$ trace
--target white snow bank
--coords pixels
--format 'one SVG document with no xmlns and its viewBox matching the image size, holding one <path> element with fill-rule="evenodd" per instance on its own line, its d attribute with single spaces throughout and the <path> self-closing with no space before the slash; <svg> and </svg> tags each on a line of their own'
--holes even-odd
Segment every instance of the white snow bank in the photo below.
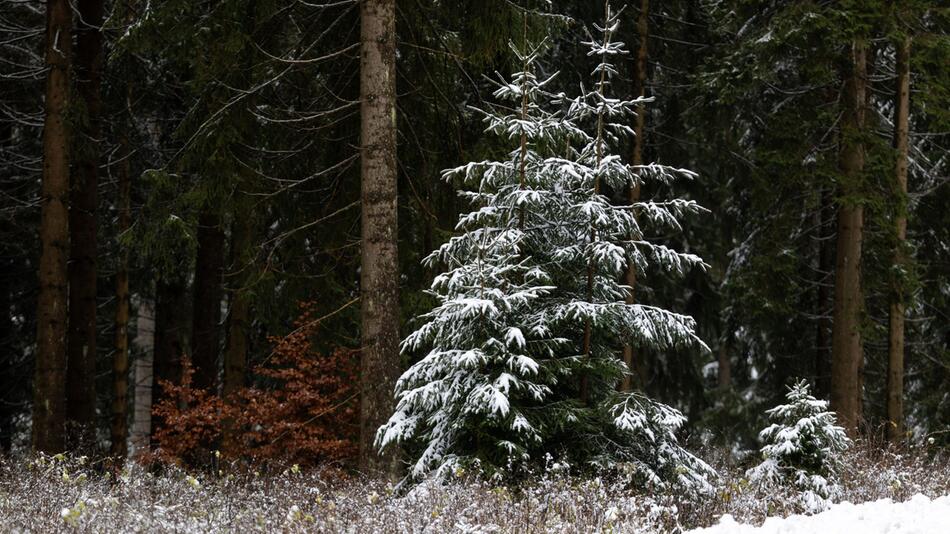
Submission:
<svg viewBox="0 0 950 534">
<path fill-rule="evenodd" d="M 731 515 L 725 514 L 715 526 L 690 531 L 686 534 L 908 534 L 937 534 L 950 532 L 950 496 L 945 496 L 932 500 L 919 493 L 906 502 L 895 503 L 887 499 L 855 505 L 847 502 L 832 505 L 827 511 L 811 516 L 794 515 L 786 518 L 770 517 L 759 527 L 737 523 Z"/>
</svg>

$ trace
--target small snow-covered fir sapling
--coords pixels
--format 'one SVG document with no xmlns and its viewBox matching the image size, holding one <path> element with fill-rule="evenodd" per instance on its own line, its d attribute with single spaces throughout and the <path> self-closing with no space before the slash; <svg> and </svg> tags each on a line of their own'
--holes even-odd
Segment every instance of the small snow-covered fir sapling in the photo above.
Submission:
<svg viewBox="0 0 950 534">
<path fill-rule="evenodd" d="M 817 399 L 811 395 L 806 381 L 802 380 L 791 386 L 786 396 L 788 403 L 774 407 L 766 412 L 773 423 L 758 434 L 764 445 L 761 450 L 763 462 L 749 471 L 747 476 L 754 482 L 767 482 L 790 481 L 798 490 L 824 498 L 832 497 L 836 490 L 836 477 L 840 468 L 841 455 L 850 445 L 850 441 L 842 427 L 836 425 L 835 413 L 827 411 L 829 402 Z"/>
<path fill-rule="evenodd" d="M 410 478 L 420 478 L 435 470 L 446 474 L 472 463 L 489 472 L 510 475 L 542 466 L 548 454 L 579 469 L 599 467 L 625 471 L 638 483 L 656 485 L 677 483 L 696 489 L 708 489 L 713 470 L 678 444 L 676 434 L 686 420 L 677 410 L 636 393 L 618 393 L 616 386 L 628 370 L 618 355 L 625 341 L 660 350 L 705 344 L 696 336 L 694 319 L 655 306 L 624 302 L 630 289 L 618 281 L 631 263 L 643 281 L 648 272 L 681 274 L 704 263 L 698 256 L 679 252 L 648 239 L 647 230 L 679 230 L 679 218 L 703 209 L 690 200 L 643 201 L 627 207 L 612 204 L 603 189 L 621 190 L 649 179 L 666 183 L 693 173 L 660 165 L 629 165 L 614 153 L 640 100 L 624 100 L 610 97 L 611 79 L 617 74 L 610 60 L 626 52 L 622 43 L 612 41 L 619 19 L 608 7 L 605 24 L 587 44 L 590 56 L 598 58 L 593 89 L 573 98 L 548 91 L 554 76 L 540 77 L 538 57 L 545 44 L 523 49 L 511 46 L 523 68 L 508 81 L 499 80 L 494 96 L 503 103 L 484 111 L 488 131 L 508 139 L 514 146 L 504 159 L 468 163 L 443 174 L 472 188 L 460 194 L 474 206 L 457 224 L 458 233 L 425 260 L 446 269 L 434 279 L 431 290 L 439 305 L 419 318 L 423 324 L 403 341 L 402 351 L 423 356 L 397 381 L 397 411 L 376 435 L 379 446 L 403 444 L 412 460 Z"/>
</svg>

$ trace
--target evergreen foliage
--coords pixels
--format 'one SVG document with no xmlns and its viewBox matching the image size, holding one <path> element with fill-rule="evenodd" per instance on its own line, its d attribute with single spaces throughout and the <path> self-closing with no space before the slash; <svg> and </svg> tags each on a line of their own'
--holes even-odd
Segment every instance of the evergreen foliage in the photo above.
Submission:
<svg viewBox="0 0 950 534">
<path fill-rule="evenodd" d="M 802 380 L 792 385 L 786 397 L 789 403 L 777 406 L 767 411 L 768 417 L 774 422 L 758 435 L 765 444 L 761 449 L 764 461 L 748 472 L 752 481 L 769 481 L 788 480 L 803 492 L 810 493 L 822 498 L 829 498 L 836 490 L 835 477 L 839 471 L 841 454 L 849 447 L 850 441 L 841 427 L 837 426 L 834 413 L 827 411 L 828 401 L 818 400 L 811 395 L 806 381 Z"/>
<path fill-rule="evenodd" d="M 909 242 L 916 243 L 941 230 L 929 208 L 946 202 L 948 187 L 935 185 L 945 173 L 945 137 L 924 132 L 946 132 L 942 109 L 930 99 L 945 100 L 947 69 L 934 69 L 931 60 L 947 53 L 947 14 L 928 2 L 887 3 L 883 2 L 796 3 L 763 1 L 743 2 L 703 2 L 702 27 L 713 34 L 704 38 L 716 43 L 693 78 L 690 91 L 695 97 L 689 118 L 699 150 L 735 154 L 734 165 L 718 184 L 705 183 L 728 203 L 717 214 L 733 219 L 723 227 L 734 230 L 724 258 L 703 246 L 703 256 L 714 265 L 721 261 L 725 271 L 717 296 L 722 297 L 721 317 L 742 371 L 732 373 L 739 387 L 747 388 L 747 400 L 766 407 L 779 401 L 783 385 L 796 376 L 812 376 L 818 396 L 829 395 L 831 311 L 837 209 L 844 205 L 864 205 L 867 231 L 863 242 L 862 278 L 866 308 L 861 327 L 866 346 L 865 418 L 871 425 L 881 421 L 887 360 L 887 306 L 896 277 L 915 303 L 907 308 L 908 339 L 918 339 L 917 351 L 928 356 L 908 360 L 908 406 L 929 405 L 921 421 L 942 419 L 930 406 L 947 404 L 911 376 L 946 378 L 946 333 L 930 319 L 944 314 L 941 292 L 923 290 L 924 277 L 932 288 L 942 287 L 947 264 L 933 255 L 936 249 L 919 247 L 909 254 L 908 268 L 895 277 L 890 261 L 894 245 L 893 218 L 903 207 L 893 194 L 893 115 L 895 52 L 892 37 L 913 33 L 909 202 Z M 860 135 L 867 154 L 866 170 L 853 185 L 839 173 L 841 67 L 848 59 L 854 37 L 871 36 L 868 129 Z M 705 177 L 718 175 L 707 166 L 725 164 L 706 157 L 693 167 Z M 919 434 L 925 434 L 931 423 L 916 427 Z M 848 195 L 838 188 L 849 185 Z"/>
<path fill-rule="evenodd" d="M 500 80 L 494 95 L 503 102 L 484 113 L 488 130 L 516 144 L 505 160 L 473 162 L 444 172 L 445 179 L 457 178 L 474 189 L 460 194 L 476 208 L 458 219 L 459 233 L 425 260 L 446 267 L 430 287 L 439 304 L 420 318 L 424 323 L 402 342 L 407 354 L 428 351 L 398 380 L 396 413 L 378 432 L 378 443 L 384 447 L 406 442 L 413 456 L 411 478 L 473 464 L 491 473 L 512 475 L 541 464 L 551 456 L 580 468 L 628 466 L 632 481 L 657 486 L 677 481 L 693 489 L 706 489 L 712 469 L 679 446 L 675 434 L 686 420 L 678 411 L 638 393 L 622 394 L 614 389 L 627 370 L 616 354 L 626 338 L 659 350 L 703 344 L 695 334 L 694 319 L 658 307 L 623 302 L 629 288 L 617 282 L 630 262 L 641 272 L 654 265 L 678 275 L 703 264 L 700 258 L 647 240 L 647 228 L 679 230 L 681 217 L 702 209 L 691 200 L 644 201 L 632 206 L 614 206 L 601 188 L 620 188 L 641 180 L 665 182 L 694 177 L 691 172 L 659 165 L 630 166 L 612 151 L 630 130 L 625 123 L 637 102 L 610 97 L 609 88 L 616 71 L 612 61 L 627 51 L 611 38 L 619 23 L 617 15 L 609 12 L 599 37 L 584 43 L 598 60 L 593 89 L 573 98 L 547 90 L 554 76 L 538 76 L 536 63 L 545 43 L 525 49 L 511 46 L 523 68 L 510 81 Z"/>
</svg>

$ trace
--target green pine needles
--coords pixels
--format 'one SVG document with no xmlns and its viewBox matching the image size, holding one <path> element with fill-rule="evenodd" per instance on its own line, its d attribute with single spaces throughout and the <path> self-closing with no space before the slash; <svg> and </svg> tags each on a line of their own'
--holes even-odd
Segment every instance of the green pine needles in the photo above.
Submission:
<svg viewBox="0 0 950 534">
<path fill-rule="evenodd" d="M 536 76 L 539 46 L 524 50 L 511 46 L 524 68 L 509 81 L 499 80 L 494 96 L 502 103 L 484 112 L 488 131 L 510 140 L 514 146 L 505 160 L 473 162 L 444 172 L 445 179 L 459 179 L 471 189 L 460 194 L 475 207 L 458 221 L 458 234 L 426 258 L 427 263 L 445 268 L 430 287 L 439 305 L 419 318 L 423 324 L 402 342 L 404 353 L 425 355 L 397 381 L 397 411 L 377 434 L 378 445 L 404 444 L 412 460 L 410 480 L 471 466 L 505 478 L 543 467 L 552 457 L 578 470 L 604 468 L 627 474 L 635 484 L 655 486 L 682 485 L 699 490 L 708 489 L 713 470 L 678 444 L 676 434 L 686 420 L 680 412 L 637 393 L 619 393 L 616 386 L 629 371 L 617 355 L 625 342 L 658 350 L 705 344 L 696 336 L 694 319 L 655 306 L 625 303 L 630 288 L 618 282 L 631 264 L 641 277 L 657 272 L 680 274 L 704 265 L 699 257 L 671 249 L 648 239 L 648 231 L 679 230 L 681 217 L 703 210 L 692 201 L 639 202 L 634 205 L 613 205 L 603 190 L 624 190 L 632 184 L 649 180 L 664 182 L 693 177 L 691 172 L 655 164 L 635 166 L 625 163 L 614 151 L 632 130 L 626 125 L 640 101 L 610 97 L 614 58 L 626 53 L 622 43 L 612 41 L 619 19 L 609 8 L 598 38 L 584 44 L 599 61 L 593 72 L 593 89 L 573 98 L 547 89 L 553 79 Z"/>
<path fill-rule="evenodd" d="M 821 500 L 833 496 L 836 490 L 835 479 L 840 466 L 840 455 L 849 447 L 850 442 L 843 428 L 836 425 L 835 413 L 827 411 L 828 403 L 813 397 L 810 393 L 808 384 L 803 380 L 791 386 L 787 395 L 788 403 L 766 411 L 773 423 L 761 432 L 763 462 L 749 471 L 748 476 L 754 482 L 778 482 L 787 479 L 806 495 L 806 502 L 813 502 L 820 506 Z"/>
</svg>

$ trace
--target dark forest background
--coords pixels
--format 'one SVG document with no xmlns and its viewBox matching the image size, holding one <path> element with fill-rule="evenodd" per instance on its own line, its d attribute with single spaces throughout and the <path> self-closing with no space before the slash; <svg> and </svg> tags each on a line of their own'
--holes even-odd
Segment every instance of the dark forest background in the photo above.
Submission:
<svg viewBox="0 0 950 534">
<path fill-rule="evenodd" d="M 357 385 L 375 380 L 356 365 L 365 318 L 361 316 L 360 3 L 257 0 L 79 0 L 75 3 L 2 0 L 0 4 L 0 448 L 28 449 L 36 381 L 41 222 L 44 114 L 49 104 L 48 32 L 47 5 L 70 11 L 74 38 L 64 110 L 70 169 L 69 323 L 64 350 L 66 443 L 125 454 L 116 440 L 146 440 L 177 413 L 150 411 L 170 395 L 181 412 L 189 405 L 160 379 L 221 398 L 247 387 L 266 397 L 296 382 L 312 404 L 340 413 L 345 436 L 307 435 L 317 443 L 350 438 L 359 432 Z M 820 398 L 832 397 L 833 325 L 837 247 L 860 246 L 858 415 L 865 433 L 900 438 L 950 440 L 950 46 L 948 7 L 925 1 L 666 0 L 618 2 L 622 23 L 617 37 L 633 52 L 619 64 L 618 94 L 638 95 L 637 52 L 645 51 L 644 94 L 656 100 L 645 107 L 642 159 L 693 170 L 698 179 L 645 189 L 640 196 L 692 198 L 710 210 L 664 241 L 703 258 L 710 267 L 677 281 L 647 276 L 637 297 L 695 317 L 700 335 L 712 350 L 640 351 L 633 370 L 635 387 L 685 412 L 693 441 L 751 447 L 766 408 L 781 400 L 794 378 L 808 378 Z M 548 39 L 542 69 L 572 93 L 592 68 L 579 43 L 604 12 L 599 1 L 399 0 L 396 4 L 395 91 L 398 194 L 398 320 L 403 336 L 433 302 L 425 292 L 434 275 L 420 260 L 452 235 L 458 214 L 467 209 L 439 171 L 510 149 L 485 133 L 477 108 L 492 100 L 489 78 L 519 70 L 507 44 Z M 894 302 L 903 306 L 901 419 L 887 412 Z M 906 193 L 898 180 L 902 152 L 898 143 L 901 66 L 909 73 Z M 842 212 L 864 216 L 859 235 L 839 235 Z M 848 119 L 857 78 L 865 87 L 859 122 Z M 323 362 L 293 376 L 258 371 L 300 368 L 300 361 Z M 857 170 L 841 162 L 856 145 L 864 158 Z M 210 431 L 205 437 L 218 448 L 229 432 Z M 291 349 L 280 338 L 303 331 Z M 389 355 L 405 370 L 409 356 Z M 356 450 L 345 447 L 331 453 L 346 458 Z M 867 54 L 859 73 L 855 52 Z"/>
</svg>

